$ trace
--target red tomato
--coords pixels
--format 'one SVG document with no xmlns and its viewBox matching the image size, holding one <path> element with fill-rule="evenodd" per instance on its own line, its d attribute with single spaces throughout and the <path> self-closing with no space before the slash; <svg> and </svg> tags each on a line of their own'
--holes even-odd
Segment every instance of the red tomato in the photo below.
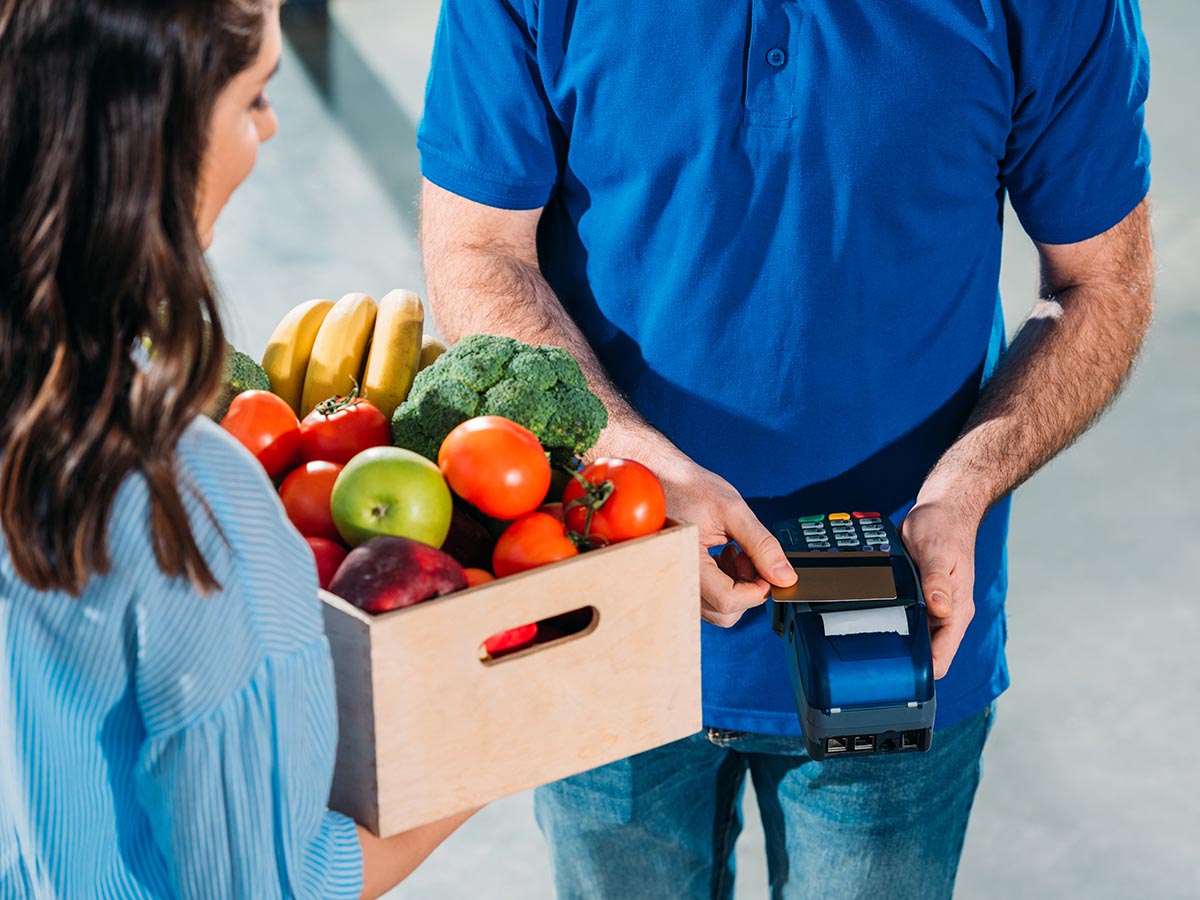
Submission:
<svg viewBox="0 0 1200 900">
<path fill-rule="evenodd" d="M 533 643 L 539 630 L 536 622 L 516 628 L 502 632 L 486 640 L 483 644 L 488 655 L 494 657 L 502 653 L 515 651 Z"/>
<path fill-rule="evenodd" d="M 349 553 L 348 549 L 340 543 L 321 537 L 309 537 L 305 539 L 314 555 L 316 561 L 319 584 L 322 589 L 327 589 L 339 567 Z"/>
<path fill-rule="evenodd" d="M 236 395 L 231 404 L 220 424 L 258 458 L 272 480 L 277 480 L 298 463 L 300 450 L 300 423 L 288 403 L 269 391 L 252 390 Z"/>
<path fill-rule="evenodd" d="M 520 517 L 503 532 L 497 542 L 493 555 L 493 570 L 499 578 L 538 567 L 577 555 L 579 550 L 567 536 L 563 524 L 550 515 L 539 512 L 533 512 Z"/>
<path fill-rule="evenodd" d="M 538 511 L 550 515 L 560 521 L 564 521 L 563 503 L 559 502 L 553 503 L 545 503 L 538 508 Z"/>
<path fill-rule="evenodd" d="M 594 488 L 587 490 L 574 478 L 565 489 L 563 499 L 565 522 L 572 531 L 584 535 L 590 503 L 596 504 L 587 536 L 609 543 L 624 541 L 662 530 L 666 516 L 666 500 L 662 485 L 649 468 L 635 461 L 609 458 L 598 460 L 584 468 L 580 475 Z M 604 487 L 606 483 L 611 485 L 611 489 Z"/>
<path fill-rule="evenodd" d="M 299 532 L 306 537 L 323 537 L 335 541 L 342 540 L 332 517 L 330 501 L 334 483 L 344 467 L 339 464 L 325 461 L 307 462 L 289 474 L 280 487 L 280 496 L 288 516 Z"/>
<path fill-rule="evenodd" d="M 466 574 L 468 587 L 473 587 L 496 580 L 495 576 L 484 569 L 468 567 L 464 569 Z"/>
<path fill-rule="evenodd" d="M 331 399 L 318 404 L 300 423 L 302 457 L 304 461 L 329 461 L 344 464 L 365 449 L 378 446 L 390 446 L 392 442 L 390 426 L 386 417 L 376 406 L 352 393 L 349 397 Z"/>
<path fill-rule="evenodd" d="M 472 418 L 458 426 L 444 439 L 438 454 L 438 465 L 451 488 L 457 495 L 487 515 L 502 520 L 513 520 L 536 509 L 545 498 L 550 486 L 551 470 L 544 450 L 533 433 L 519 424 L 498 416 Z"/>
</svg>

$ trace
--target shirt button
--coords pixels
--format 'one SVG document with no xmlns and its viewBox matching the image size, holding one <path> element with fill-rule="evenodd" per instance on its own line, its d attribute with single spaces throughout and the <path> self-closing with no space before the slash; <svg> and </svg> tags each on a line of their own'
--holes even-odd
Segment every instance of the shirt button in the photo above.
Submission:
<svg viewBox="0 0 1200 900">
<path fill-rule="evenodd" d="M 781 48 L 776 47 L 771 49 L 767 52 L 766 59 L 769 65 L 777 68 L 782 66 L 786 63 L 787 55 L 785 51 Z"/>
</svg>

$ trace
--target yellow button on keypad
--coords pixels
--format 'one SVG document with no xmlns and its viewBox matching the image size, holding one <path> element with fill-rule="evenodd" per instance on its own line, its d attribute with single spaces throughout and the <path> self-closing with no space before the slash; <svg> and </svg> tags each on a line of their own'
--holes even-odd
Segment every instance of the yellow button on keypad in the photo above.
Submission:
<svg viewBox="0 0 1200 900">
<path fill-rule="evenodd" d="M 849 513 L 840 512 L 829 514 L 828 519 L 831 521 L 843 521 L 850 520 L 851 517 Z"/>
</svg>

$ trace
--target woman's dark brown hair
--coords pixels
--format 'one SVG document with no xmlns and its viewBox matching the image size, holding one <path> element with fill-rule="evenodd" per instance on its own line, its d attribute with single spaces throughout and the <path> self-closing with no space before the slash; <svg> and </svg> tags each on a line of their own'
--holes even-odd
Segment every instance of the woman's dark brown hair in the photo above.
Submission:
<svg viewBox="0 0 1200 900">
<path fill-rule="evenodd" d="M 192 535 L 178 480 L 176 446 L 183 432 L 220 386 L 224 342 L 212 281 L 205 263 L 195 218 L 210 115 L 221 89 L 256 58 L 263 33 L 265 0 L 0 0 L 0 398 L 0 522 L 16 574 L 39 590 L 62 589 L 78 596 L 92 575 L 110 571 L 106 527 L 118 488 L 131 473 L 142 473 L 149 488 L 154 549 L 160 569 L 211 590 L 216 582 Z M 136 361 L 134 351 L 144 336 L 152 343 L 152 362 Z"/>
</svg>

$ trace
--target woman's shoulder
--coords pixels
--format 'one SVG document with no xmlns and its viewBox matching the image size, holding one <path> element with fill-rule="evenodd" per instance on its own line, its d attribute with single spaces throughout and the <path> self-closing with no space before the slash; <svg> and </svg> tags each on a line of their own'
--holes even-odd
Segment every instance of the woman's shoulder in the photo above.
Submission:
<svg viewBox="0 0 1200 900">
<path fill-rule="evenodd" d="M 216 424 L 199 418 L 185 433 L 178 447 L 180 490 L 192 524 L 192 532 L 220 587 L 206 596 L 185 579 L 160 576 L 157 588 L 141 591 L 135 606 L 138 639 L 139 681 L 155 696 L 158 725 L 181 721 L 219 705 L 228 693 L 247 683 L 266 659 L 309 653 L 313 644 L 324 637 L 313 557 L 307 545 L 291 525 L 263 468 L 240 444 Z"/>
<path fill-rule="evenodd" d="M 216 497 L 229 492 L 233 498 L 253 502 L 264 493 L 273 495 L 273 489 L 264 469 L 243 445 L 227 431 L 207 417 L 198 415 L 183 433 L 177 448 L 177 453 L 181 474 L 194 479 Z"/>
<path fill-rule="evenodd" d="M 228 548 L 240 562 L 252 561 L 258 557 L 246 555 L 261 544 L 297 551 L 305 545 L 288 520 L 277 492 L 262 466 L 231 434 L 207 418 L 198 417 L 183 434 L 177 449 L 180 490 L 194 522 L 193 528 L 200 533 L 210 533 L 214 528 L 224 536 Z"/>
<path fill-rule="evenodd" d="M 218 557 L 231 567 L 232 586 L 223 584 L 223 591 L 237 586 L 255 612 L 262 635 L 272 648 L 281 641 L 286 646 L 296 639 L 306 642 L 321 635 L 315 564 L 311 550 L 289 520 L 275 488 L 260 463 L 229 433 L 207 418 L 198 418 L 184 434 L 178 450 L 181 486 L 193 504 L 192 517 L 206 533 L 215 527 L 219 541 L 213 542 Z"/>
</svg>

